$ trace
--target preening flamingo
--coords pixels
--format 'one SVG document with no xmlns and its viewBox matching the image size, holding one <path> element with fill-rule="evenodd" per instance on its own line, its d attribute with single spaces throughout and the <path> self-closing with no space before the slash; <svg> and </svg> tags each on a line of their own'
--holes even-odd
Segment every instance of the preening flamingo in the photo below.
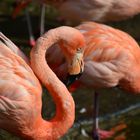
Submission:
<svg viewBox="0 0 140 140">
<path fill-rule="evenodd" d="M 86 45 L 84 48 L 84 64 L 85 62 L 84 72 L 78 81 L 73 85 L 78 87 L 83 85 L 88 87 L 92 87 L 97 92 L 96 95 L 98 98 L 98 93 L 97 95 L 99 89 L 108 88 L 118 86 L 132 94 L 140 93 L 140 50 L 139 46 L 133 38 L 129 35 L 128 34 L 117 29 L 115 29 L 106 25 L 96 23 L 92 22 L 86 22 L 76 27 L 84 36 L 86 41 Z M 58 46 L 57 45 L 49 49 L 46 55 L 46 58 L 48 63 L 53 70 L 58 76 L 60 79 L 65 80 L 67 69 L 67 64 Z M 105 133 L 100 132 L 103 137 Z M 97 128 L 98 130 L 98 126 L 94 126 Z"/>
<path fill-rule="evenodd" d="M 0 128 L 8 131 L 26 140 L 55 140 L 59 138 L 66 133 L 68 129 L 72 126 L 75 116 L 75 105 L 72 97 L 64 85 L 57 77 L 48 66 L 45 59 L 45 56 L 47 49 L 58 42 L 66 44 L 62 47 L 61 47 L 64 53 L 67 58 L 69 65 L 69 74 L 75 75 L 75 76 L 83 71 L 83 53 L 82 49 L 85 44 L 84 38 L 82 34 L 77 30 L 70 27 L 60 27 L 49 31 L 38 39 L 36 44 L 31 51 L 31 65 L 32 69 L 28 66 L 29 62 L 26 56 L 7 38 L 1 33 L 0 34 L 0 83 Z M 42 83 L 46 86 L 53 98 L 56 105 L 56 113 L 54 117 L 49 121 L 44 120 L 41 116 L 41 109 L 42 105 L 41 98 L 42 89 L 37 76 Z M 69 47 L 73 47 L 70 50 Z M 35 73 L 33 73 L 32 68 Z"/>
</svg>

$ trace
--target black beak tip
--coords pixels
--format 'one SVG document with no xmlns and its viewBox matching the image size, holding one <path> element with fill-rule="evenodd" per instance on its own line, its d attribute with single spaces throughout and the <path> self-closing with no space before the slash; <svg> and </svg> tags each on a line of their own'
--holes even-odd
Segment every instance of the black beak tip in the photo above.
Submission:
<svg viewBox="0 0 140 140">
<path fill-rule="evenodd" d="M 66 80 L 65 79 L 64 84 L 68 87 L 77 80 L 79 79 L 82 74 L 83 73 L 78 73 L 80 74 L 72 75 L 68 74 Z"/>
</svg>

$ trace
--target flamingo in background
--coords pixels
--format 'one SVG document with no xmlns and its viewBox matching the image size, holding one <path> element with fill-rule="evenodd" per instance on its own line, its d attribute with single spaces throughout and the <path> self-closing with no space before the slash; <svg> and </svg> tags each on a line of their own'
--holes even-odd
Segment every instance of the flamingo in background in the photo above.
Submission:
<svg viewBox="0 0 140 140">
<path fill-rule="evenodd" d="M 52 5 L 57 8 L 63 18 L 73 23 L 79 23 L 82 21 L 88 21 L 86 20 L 102 22 L 114 21 L 118 21 L 123 20 L 138 14 L 140 13 L 140 1 L 138 0 L 126 0 L 128 1 L 122 0 L 105 0 L 107 1 L 101 0 L 59 0 L 38 0 L 39 2 Z M 22 0 L 16 8 L 14 14 L 15 17 L 21 10 L 22 9 L 26 7 L 29 3 L 34 2 L 31 0 Z"/>
<path fill-rule="evenodd" d="M 49 4 L 55 7 L 56 7 L 59 12 L 61 17 L 70 22 L 75 23 L 79 23 L 82 21 L 88 21 L 86 20 L 102 22 L 114 21 L 118 21 L 123 20 L 138 14 L 140 13 L 140 1 L 138 0 L 126 0 L 128 1 L 122 0 L 105 0 L 107 1 L 101 0 L 59 0 L 37 0 L 41 2 L 41 3 L 48 4 Z M 26 7 L 29 3 L 34 2 L 33 0 L 21 0 L 19 4 L 14 11 L 14 16 L 16 16 L 21 10 L 22 9 Z"/>
<path fill-rule="evenodd" d="M 140 13 L 140 1 L 138 0 L 116 0 L 105 0 L 107 1 L 101 0 L 61 0 L 64 2 L 59 3 L 59 1 L 55 2 L 56 1 L 52 2 L 52 6 L 53 4 L 57 8 L 60 13 L 61 16 L 71 24 L 72 23 L 79 24 L 80 22 L 87 21 L 107 22 L 112 21 L 119 21 L 124 20 Z"/>
<path fill-rule="evenodd" d="M 107 1 L 101 0 L 37 0 L 43 5 L 42 8 L 41 14 L 40 29 L 40 34 L 43 34 L 45 30 L 44 23 L 45 25 L 44 17 L 45 19 L 45 4 L 49 4 L 53 6 L 59 11 L 60 15 L 59 19 L 65 20 L 66 22 L 66 24 L 73 25 L 73 24 L 76 25 L 84 21 L 90 20 L 91 21 L 105 22 L 114 21 L 119 21 L 124 20 L 140 13 L 140 1 L 138 0 L 112 0 L 105 0 Z M 14 10 L 12 15 L 15 17 L 20 13 L 20 11 L 32 2 L 35 2 L 31 0 L 18 0 L 18 4 L 17 6 Z M 28 28 L 30 41 L 30 45 L 33 46 L 34 46 L 35 42 L 35 38 L 32 32 L 31 20 L 30 22 L 30 20 L 28 11 L 26 9 L 26 15 Z"/>
<path fill-rule="evenodd" d="M 114 133 L 110 132 L 107 132 L 99 130 L 98 125 L 98 93 L 100 89 L 113 87 L 118 86 L 132 94 L 140 93 L 140 50 L 139 46 L 133 38 L 126 33 L 119 30 L 105 25 L 92 22 L 86 22 L 76 27 L 84 36 L 86 41 L 86 44 L 84 48 L 84 64 L 85 62 L 84 72 L 80 78 L 74 83 L 72 88 L 78 88 L 81 86 L 92 87 L 95 91 L 95 107 L 94 116 L 95 114 L 94 121 L 95 119 L 94 133 L 93 137 L 97 140 L 99 137 L 99 133 L 101 137 L 109 137 Z M 59 48 L 56 43 L 56 45 L 48 50 L 46 54 L 46 58 L 49 65 L 61 80 L 65 81 L 67 70 L 68 69 L 67 64 Z"/>
<path fill-rule="evenodd" d="M 66 27 L 60 27 L 49 31 L 42 36 L 38 39 L 35 47 L 31 51 L 31 64 L 32 70 L 29 65 L 29 62 L 26 56 L 6 37 L 0 32 L 0 51 L 1 49 L 0 56 L 0 105 L 0 128 L 8 131 L 26 140 L 55 140 L 59 138 L 66 133 L 68 129 L 72 126 L 75 116 L 75 105 L 72 97 L 64 85 L 57 77 L 48 66 L 45 59 L 45 56 L 47 49 L 57 42 L 66 43 L 62 49 L 68 61 L 69 65 L 69 75 L 74 74 L 75 76 L 83 71 L 83 53 L 82 49 L 85 44 L 84 38 L 82 34 L 77 30 L 73 28 L 64 26 Z M 56 104 L 56 115 L 49 121 L 44 120 L 41 116 L 41 109 L 42 105 L 41 98 L 42 89 L 37 76 L 42 83 L 46 86 L 53 98 Z M 35 73 L 34 75 L 32 68 Z"/>
</svg>

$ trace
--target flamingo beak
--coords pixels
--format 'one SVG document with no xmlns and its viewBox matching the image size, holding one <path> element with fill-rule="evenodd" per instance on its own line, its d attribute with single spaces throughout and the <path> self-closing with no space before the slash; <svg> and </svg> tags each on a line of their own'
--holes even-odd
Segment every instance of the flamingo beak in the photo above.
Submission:
<svg viewBox="0 0 140 140">
<path fill-rule="evenodd" d="M 69 61 L 68 68 L 68 74 L 64 83 L 67 87 L 69 86 L 79 79 L 82 74 L 84 70 L 84 64 L 83 57 L 83 53 L 81 49 L 79 51 L 79 48 L 73 57 L 71 61 Z"/>
<path fill-rule="evenodd" d="M 80 74 L 72 75 L 68 74 L 66 80 L 65 79 L 64 84 L 68 87 L 72 84 L 79 79 L 82 74 L 83 73 L 78 73 Z"/>
</svg>

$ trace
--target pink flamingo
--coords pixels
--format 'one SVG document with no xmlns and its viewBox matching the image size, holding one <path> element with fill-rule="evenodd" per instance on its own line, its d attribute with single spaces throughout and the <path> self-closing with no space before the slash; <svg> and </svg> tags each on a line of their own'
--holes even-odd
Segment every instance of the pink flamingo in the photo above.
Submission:
<svg viewBox="0 0 140 140">
<path fill-rule="evenodd" d="M 75 74 L 75 76 L 83 71 L 83 58 L 82 49 L 85 44 L 84 38 L 82 34 L 78 30 L 68 27 L 60 27 L 49 31 L 38 39 L 36 45 L 31 52 L 31 65 L 32 69 L 30 68 L 28 59 L 10 40 L 1 33 L 0 34 L 0 71 L 0 128 L 8 131 L 26 140 L 55 140 L 59 138 L 66 133 L 68 129 L 72 126 L 75 116 L 75 105 L 72 97 L 64 85 L 57 77 L 48 66 L 45 59 L 45 56 L 47 49 L 57 42 L 66 43 L 62 49 L 66 56 L 69 64 L 69 75 Z M 41 98 L 42 89 L 39 81 L 37 78 L 38 77 L 42 83 L 46 86 L 53 98 L 56 105 L 56 114 L 52 119 L 48 121 L 44 120 L 41 116 L 41 109 L 42 105 Z M 38 76 L 36 78 L 35 74 Z M 34 71 L 33 73 L 32 68 Z"/>
<path fill-rule="evenodd" d="M 81 21 L 86 21 L 88 20 L 93 21 L 104 22 L 115 21 L 119 21 L 124 20 L 140 13 L 140 1 L 138 0 L 113 0 L 67 0 L 38 0 L 39 3 L 43 4 L 42 9 L 41 15 L 40 34 L 43 34 L 45 30 L 44 23 L 45 25 L 44 17 L 45 19 L 45 4 L 50 4 L 54 6 L 59 11 L 60 15 L 59 19 L 62 19 L 66 21 L 66 23 L 71 25 L 74 24 L 78 25 L 77 24 L 81 23 Z M 24 8 L 29 4 L 35 1 L 29 0 L 22 0 L 20 1 L 18 0 L 19 2 L 18 6 L 14 9 L 13 14 L 14 18 L 15 17 L 20 13 L 20 11 Z M 26 9 L 26 15 L 28 28 L 30 41 L 30 45 L 33 46 L 34 46 L 35 42 L 34 35 L 33 36 L 31 22 L 30 20 L 28 11 Z"/>
<path fill-rule="evenodd" d="M 95 21 L 100 22 L 119 21 L 124 20 L 126 19 L 134 16 L 140 13 L 140 1 L 138 0 L 116 0 L 105 0 L 107 1 L 101 0 L 61 0 L 59 1 L 64 1 L 60 3 L 55 1 L 51 3 L 57 8 L 60 13 L 61 16 L 66 20 L 71 23 L 75 23 L 76 25 L 84 21 Z"/>
<path fill-rule="evenodd" d="M 74 87 L 75 88 L 82 86 L 91 87 L 95 89 L 95 110 L 94 115 L 95 124 L 94 128 L 95 132 L 93 137 L 96 139 L 99 139 L 98 134 L 99 133 L 101 137 L 107 137 L 113 135 L 112 131 L 110 132 L 100 131 L 98 127 L 98 95 L 99 89 L 108 88 L 118 86 L 132 94 L 140 93 L 140 50 L 139 46 L 133 38 L 126 33 L 119 30 L 105 25 L 92 22 L 86 22 L 76 27 L 84 36 L 86 41 L 86 44 L 84 48 L 84 64 L 85 62 L 84 72 L 80 78 L 80 79 L 75 82 Z M 57 75 L 61 79 L 65 81 L 67 71 L 68 67 L 67 68 L 67 63 L 64 58 L 57 44 L 53 47 L 49 49 L 46 55 L 46 58 L 49 65 Z"/>
<path fill-rule="evenodd" d="M 102 22 L 114 21 L 118 21 L 126 19 L 131 17 L 140 13 L 140 1 L 138 0 L 126 0 L 128 1 L 122 0 L 105 0 L 107 1 L 101 0 L 39 0 L 37 1 L 42 3 L 49 4 L 50 4 L 57 8 L 63 18 L 71 22 L 78 23 L 79 23 L 82 21 L 88 21 L 86 20 Z M 24 0 L 22 0 L 15 10 L 14 15 L 17 15 L 20 11 L 22 8 L 26 7 L 26 5 L 34 1 L 30 0 L 22 1 Z"/>
</svg>

